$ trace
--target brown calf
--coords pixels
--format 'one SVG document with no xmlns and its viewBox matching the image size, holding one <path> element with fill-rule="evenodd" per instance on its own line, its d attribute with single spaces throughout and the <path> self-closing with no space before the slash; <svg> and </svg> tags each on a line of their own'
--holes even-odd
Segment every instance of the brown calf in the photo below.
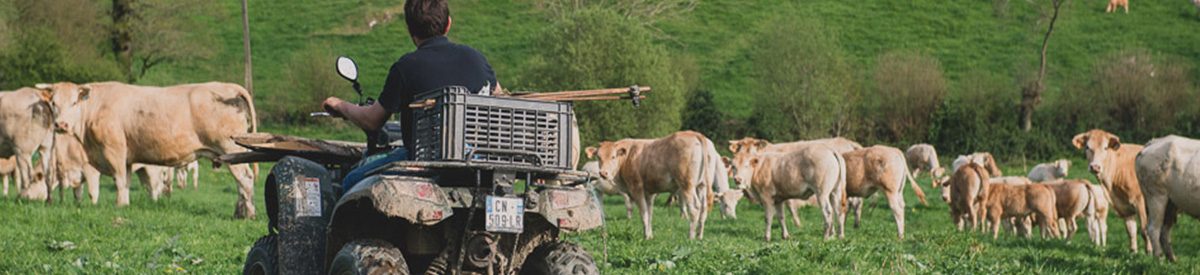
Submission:
<svg viewBox="0 0 1200 275">
<path fill-rule="evenodd" d="M 1057 220 L 1055 192 L 1049 186 L 1042 184 L 1021 185 L 993 184 L 984 188 L 988 191 L 983 194 L 986 198 L 984 202 L 986 214 L 992 226 L 993 239 L 998 238 L 1001 218 L 1022 218 L 1029 215 L 1034 215 L 1038 224 L 1042 229 L 1043 238 L 1047 234 L 1053 237 L 1059 237 Z"/>
</svg>

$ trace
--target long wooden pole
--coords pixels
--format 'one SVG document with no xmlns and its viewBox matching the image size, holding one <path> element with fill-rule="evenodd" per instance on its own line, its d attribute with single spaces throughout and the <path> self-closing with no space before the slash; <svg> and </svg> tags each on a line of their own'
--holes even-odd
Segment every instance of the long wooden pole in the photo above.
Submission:
<svg viewBox="0 0 1200 275">
<path fill-rule="evenodd" d="M 242 14 L 243 36 L 244 60 L 244 73 L 245 81 L 244 86 L 250 93 L 252 96 L 254 94 L 253 83 L 251 46 L 248 13 L 248 0 L 241 0 Z"/>
</svg>

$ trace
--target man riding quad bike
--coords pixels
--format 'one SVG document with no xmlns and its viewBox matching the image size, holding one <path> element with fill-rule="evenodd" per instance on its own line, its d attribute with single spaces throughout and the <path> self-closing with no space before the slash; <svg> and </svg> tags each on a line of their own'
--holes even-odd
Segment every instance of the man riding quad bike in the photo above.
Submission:
<svg viewBox="0 0 1200 275">
<path fill-rule="evenodd" d="M 244 274 L 411 274 L 598 274 L 593 258 L 578 245 L 559 240 L 559 233 L 593 229 L 603 225 L 602 205 L 586 186 L 588 174 L 574 170 L 578 156 L 578 135 L 571 104 L 563 97 L 580 96 L 584 100 L 624 99 L 604 96 L 627 92 L 622 89 L 491 97 L 501 89 L 487 61 L 477 51 L 448 41 L 445 37 L 452 23 L 444 0 L 408 0 L 405 5 L 406 22 L 417 49 L 394 63 L 378 102 L 369 99 L 354 105 L 333 97 L 325 101 L 323 115 L 342 117 L 363 129 L 367 136 L 366 145 L 259 133 L 235 137 L 236 142 L 252 151 L 221 156 L 224 163 L 277 162 L 265 181 L 265 197 L 269 222 L 268 234 L 257 241 L 247 255 Z M 361 98 L 356 66 L 350 58 L 340 57 L 337 62 L 338 73 L 351 82 Z M 630 88 L 628 98 L 636 104 L 648 88 Z M 399 123 L 387 121 L 395 113 L 400 115 Z"/>
<path fill-rule="evenodd" d="M 602 205 L 586 185 L 589 175 L 573 170 L 571 104 L 513 98 L 498 98 L 468 94 L 464 88 L 452 87 L 425 93 L 421 100 L 433 100 L 433 106 L 417 112 L 418 131 L 412 153 L 416 160 L 393 161 L 363 173 L 364 177 L 350 188 L 340 180 L 369 161 L 361 159 L 365 153 L 396 151 L 388 131 L 370 134 L 366 145 L 258 133 L 234 138 L 252 151 L 222 156 L 224 162 L 277 161 L 266 181 L 264 190 L 269 220 L 268 235 L 259 239 L 247 255 L 244 274 L 488 274 L 599 274 L 593 258 L 579 246 L 559 240 L 559 233 L 593 229 L 603 225 Z"/>
</svg>

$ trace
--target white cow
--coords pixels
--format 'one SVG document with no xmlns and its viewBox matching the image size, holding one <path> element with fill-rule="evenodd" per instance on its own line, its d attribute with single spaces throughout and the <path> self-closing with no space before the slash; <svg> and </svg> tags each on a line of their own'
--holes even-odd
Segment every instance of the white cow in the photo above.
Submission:
<svg viewBox="0 0 1200 275">
<path fill-rule="evenodd" d="M 1043 182 L 1066 178 L 1071 162 L 1065 159 L 1060 159 L 1051 163 L 1043 163 L 1037 165 L 1031 169 L 1028 175 L 1029 180 L 1036 182 Z"/>
<path fill-rule="evenodd" d="M 1200 217 L 1200 153 L 1200 140 L 1190 139 L 1172 135 L 1151 140 L 1138 155 L 1136 159 L 1136 173 L 1145 201 L 1147 217 L 1146 231 L 1152 248 L 1156 256 L 1165 256 L 1172 261 L 1176 260 L 1170 240 L 1170 233 L 1179 212 L 1195 217 Z"/>
<path fill-rule="evenodd" d="M 50 104 L 45 103 L 43 95 L 36 89 L 22 88 L 11 92 L 0 92 L 0 158 L 7 158 L 15 156 L 15 166 L 17 190 L 29 194 L 23 190 L 32 183 L 33 169 L 33 156 L 36 151 L 40 151 L 40 155 L 47 156 L 53 145 L 52 124 L 54 115 Z M 52 173 L 49 161 L 42 161 L 42 172 L 48 174 Z M 48 190 L 49 186 L 40 186 L 41 190 Z"/>
</svg>

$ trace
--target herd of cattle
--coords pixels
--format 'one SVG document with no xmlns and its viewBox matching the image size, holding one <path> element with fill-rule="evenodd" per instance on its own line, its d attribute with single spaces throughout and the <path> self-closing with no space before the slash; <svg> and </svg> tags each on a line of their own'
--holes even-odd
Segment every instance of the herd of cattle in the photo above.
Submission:
<svg viewBox="0 0 1200 275">
<path fill-rule="evenodd" d="M 256 131 L 256 118 L 252 97 L 242 86 L 226 83 L 207 83 L 160 87 L 139 86 L 113 82 L 81 84 L 63 82 L 52 84 L 42 84 L 9 92 L 0 92 L 0 177 L 4 178 L 4 196 L 9 194 L 9 178 L 15 178 L 17 193 L 25 199 L 51 201 L 53 191 L 74 188 L 76 201 L 81 198 L 82 182 L 86 182 L 92 204 L 98 203 L 100 174 L 113 177 L 117 188 L 117 206 L 129 205 L 129 175 L 137 174 L 154 200 L 164 193 L 169 195 L 176 181 L 181 188 L 190 173 L 194 188 L 198 180 L 198 158 L 215 159 L 218 155 L 246 151 L 231 140 L 234 135 Z M 255 210 L 252 201 L 255 172 L 248 164 L 228 166 L 240 188 L 234 216 L 241 218 L 254 218 Z"/>
<path fill-rule="evenodd" d="M 590 161 L 582 169 L 597 176 L 596 189 L 604 194 L 624 196 L 628 216 L 632 217 L 635 206 L 639 211 L 646 240 L 653 237 L 651 204 L 657 194 L 667 193 L 678 202 L 683 215 L 689 222 L 689 238 L 703 239 L 705 219 L 711 206 L 719 206 L 723 216 L 736 219 L 735 206 L 742 197 L 765 207 L 765 240 L 770 241 L 773 220 L 778 217 L 784 240 L 790 236 L 786 224 L 787 210 L 798 227 L 797 207 L 815 205 L 824 217 L 824 238 L 844 238 L 845 217 L 853 210 L 857 228 L 864 199 L 882 191 L 896 221 L 898 238 L 904 239 L 905 213 L 904 184 L 910 185 L 923 205 L 926 196 L 913 177 L 927 172 L 950 208 L 950 216 L 958 229 L 984 230 L 997 239 L 1002 226 L 1028 238 L 1036 224 L 1043 237 L 1068 238 L 1078 231 L 1077 219 L 1084 218 L 1090 238 L 1097 245 L 1107 245 L 1107 217 L 1110 208 L 1124 221 L 1130 239 L 1129 250 L 1138 252 L 1138 238 L 1146 238 L 1146 251 L 1175 260 L 1169 236 L 1179 211 L 1200 218 L 1200 140 L 1171 136 L 1151 140 L 1145 145 L 1122 143 L 1116 135 L 1095 128 L 1071 138 L 1072 145 L 1087 152 L 1088 169 L 1099 180 L 1099 186 L 1083 179 L 1067 179 L 1070 161 L 1062 160 L 1037 165 L 1024 176 L 1003 176 L 992 155 L 985 152 L 956 157 L 948 172 L 940 166 L 935 148 L 927 144 L 912 145 L 907 151 L 880 145 L 865 147 L 844 137 L 776 144 L 752 138 L 729 141 L 732 158 L 720 157 L 711 140 L 699 133 L 685 130 L 659 139 L 626 139 L 602 142 L 585 150 Z M 731 177 L 736 187 L 727 186 Z"/>
<path fill-rule="evenodd" d="M 1138 251 L 1138 238 L 1145 237 L 1147 251 L 1174 260 L 1169 234 L 1179 211 L 1200 218 L 1200 140 L 1171 136 L 1151 140 L 1146 146 L 1122 143 L 1116 135 L 1100 130 L 1092 130 L 1073 137 L 1072 144 L 1086 152 L 1088 168 L 1100 182 L 1099 186 L 1082 179 L 1065 179 L 1070 162 L 1063 160 L 1037 165 L 1024 177 L 1003 177 L 990 153 L 977 153 L 957 157 L 948 173 L 939 163 L 935 148 L 927 144 L 912 145 L 907 151 L 880 145 L 865 147 L 844 137 L 776 144 L 752 138 L 729 141 L 732 158 L 720 157 L 713 142 L 700 133 L 685 131 L 657 139 L 628 139 L 606 142 L 586 149 L 587 158 L 599 159 L 584 165 L 584 169 L 599 176 L 598 189 L 604 193 L 624 196 L 628 217 L 638 208 L 646 240 L 653 237 L 650 204 L 658 193 L 671 193 L 689 224 L 689 237 L 702 239 L 708 211 L 715 201 L 724 217 L 736 218 L 736 205 L 743 197 L 766 208 L 765 240 L 770 241 L 773 220 L 778 216 L 784 240 L 790 236 L 786 224 L 787 211 L 798 227 L 797 207 L 813 205 L 822 211 L 825 239 L 844 238 L 845 216 L 853 210 L 857 227 L 864 199 L 882 191 L 896 221 L 898 238 L 905 238 L 904 184 L 909 184 L 922 204 L 926 204 L 925 195 L 913 176 L 928 173 L 946 201 L 957 229 L 982 229 L 997 237 L 1003 223 L 1016 233 L 1030 237 L 1035 220 L 1043 236 L 1066 238 L 1077 232 L 1077 218 L 1084 218 L 1093 243 L 1106 245 L 1106 220 L 1110 207 L 1124 220 L 1132 251 Z M 26 199 L 51 200 L 53 191 L 73 188 L 78 201 L 84 181 L 93 204 L 97 203 L 99 175 L 113 176 L 117 189 L 117 206 L 129 204 L 129 175 L 138 174 L 153 199 L 172 190 L 174 178 L 181 188 L 189 173 L 195 186 L 199 159 L 245 151 L 231 140 L 234 135 L 256 131 L 256 116 L 251 95 L 238 84 L 208 83 L 161 87 L 138 86 L 113 82 L 78 84 L 62 82 L 0 93 L 0 172 L 7 198 L 9 177 L 15 178 L 17 193 Z M 255 169 L 245 164 L 228 166 L 239 186 L 235 217 L 251 218 L 256 214 L 252 201 Z"/>
</svg>

